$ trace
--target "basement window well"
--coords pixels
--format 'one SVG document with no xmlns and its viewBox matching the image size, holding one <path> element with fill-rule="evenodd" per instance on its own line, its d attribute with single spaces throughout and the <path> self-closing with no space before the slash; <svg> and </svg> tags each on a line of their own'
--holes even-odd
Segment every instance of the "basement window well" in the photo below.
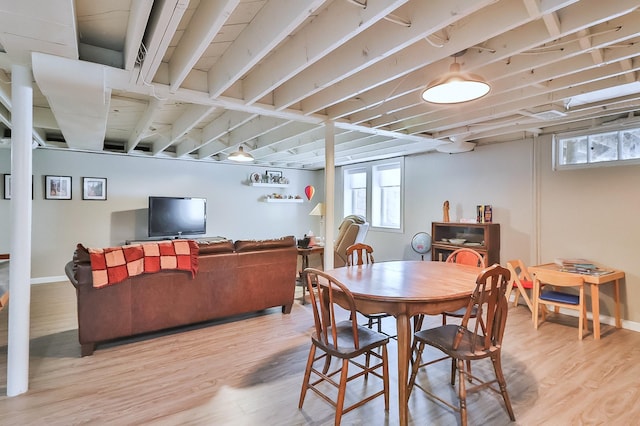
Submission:
<svg viewBox="0 0 640 426">
<path fill-rule="evenodd" d="M 553 162 L 554 170 L 558 170 L 615 165 L 640 164 L 640 127 L 636 127 L 622 130 L 601 132 L 600 133 L 564 134 L 554 135 L 553 144 Z"/>
</svg>

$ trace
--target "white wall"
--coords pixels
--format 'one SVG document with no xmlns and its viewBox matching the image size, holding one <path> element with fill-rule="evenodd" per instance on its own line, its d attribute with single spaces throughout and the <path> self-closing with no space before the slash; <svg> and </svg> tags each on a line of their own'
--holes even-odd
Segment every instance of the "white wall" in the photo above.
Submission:
<svg viewBox="0 0 640 426">
<path fill-rule="evenodd" d="M 181 160 L 159 159 L 114 155 L 96 154 L 57 150 L 38 149 L 33 152 L 34 194 L 33 211 L 32 278 L 62 276 L 66 262 L 70 260 L 77 242 L 89 247 L 105 247 L 122 244 L 127 239 L 146 238 L 146 212 L 149 195 L 206 197 L 207 201 L 207 236 L 222 236 L 233 239 L 262 239 L 293 235 L 300 237 L 310 229 L 320 230 L 316 218 L 308 215 L 317 201 L 323 198 L 322 172 L 268 168 L 282 171 L 292 184 L 287 189 L 251 187 L 247 185 L 248 176 L 253 172 L 264 173 L 266 168 L 253 165 L 230 165 Z M 72 200 L 43 200 L 44 175 L 72 176 Z M 82 201 L 81 186 L 82 177 L 107 177 L 108 201 Z M 0 199 L 0 252 L 9 252 L 10 201 Z M 305 201 L 300 204 L 276 204 L 261 202 L 262 196 L 274 192 L 301 195 Z M 10 150 L 0 150 L 0 173 L 10 173 Z M 304 196 L 304 186 L 312 184 L 318 190 L 310 203 Z"/>
<path fill-rule="evenodd" d="M 494 222 L 501 224 L 501 263 L 518 257 L 528 264 L 552 262 L 556 257 L 583 257 L 626 271 L 626 279 L 622 284 L 623 318 L 640 323 L 640 309 L 633 303 L 640 299 L 640 265 L 636 243 L 640 238 L 640 228 L 634 221 L 640 214 L 640 166 L 613 167 L 557 172 L 551 171 L 551 138 L 545 138 L 482 146 L 472 152 L 452 155 L 435 153 L 407 157 L 405 161 L 405 232 L 369 231 L 366 242 L 374 246 L 377 261 L 421 258 L 409 248 L 411 237 L 418 231 L 431 232 L 431 221 L 442 221 L 442 204 L 449 199 L 451 221 L 475 217 L 476 204 L 492 204 Z M 60 276 L 77 242 L 92 246 L 118 245 L 145 227 L 147 195 L 203 196 L 208 199 L 208 236 L 221 235 L 232 239 L 277 237 L 285 235 L 301 236 L 310 229 L 319 233 L 319 219 L 307 215 L 317 202 L 324 199 L 323 172 L 283 170 L 293 183 L 288 192 L 302 194 L 308 183 L 317 187 L 313 201 L 300 204 L 269 204 L 258 201 L 269 190 L 243 185 L 251 171 L 264 172 L 264 167 L 139 158 L 38 149 L 34 153 L 35 182 L 32 277 Z M 72 201 L 43 200 L 43 178 L 45 174 L 73 176 L 73 194 Z M 81 201 L 81 176 L 108 177 L 108 201 Z M 9 201 L 0 200 L 0 253 L 9 251 Z M 336 227 L 342 217 L 342 174 L 339 168 L 336 173 Z M 611 286 L 603 286 L 600 308 L 603 315 L 613 315 Z M 10 168 L 9 150 L 0 150 L 0 173 L 8 173 Z"/>
<path fill-rule="evenodd" d="M 622 318 L 636 322 L 640 322 L 640 310 L 634 302 L 640 300 L 640 267 L 639 256 L 640 226 L 634 222 L 640 215 L 640 166 L 605 167 L 568 171 L 551 171 L 551 137 L 482 146 L 472 152 L 457 154 L 432 153 L 405 158 L 405 227 L 403 233 L 370 230 L 366 242 L 374 247 L 376 261 L 403 259 L 421 259 L 410 247 L 411 236 L 420 231 L 431 233 L 431 221 L 442 221 L 442 204 L 449 199 L 451 221 L 458 221 L 462 218 L 475 218 L 476 204 L 489 204 L 493 205 L 493 222 L 501 224 L 501 263 L 514 259 L 521 259 L 528 265 L 552 262 L 558 257 L 577 257 L 584 258 L 625 271 L 626 277 L 621 286 Z M 613 317 L 613 285 L 603 285 L 600 291 L 601 314 Z M 340 171 L 336 174 L 337 200 L 342 200 L 342 181 Z M 342 216 L 342 205 L 337 205 L 336 218 Z"/>
<path fill-rule="evenodd" d="M 640 226 L 636 221 L 640 216 L 640 166 L 636 165 L 592 168 L 576 170 L 552 171 L 551 166 L 552 141 L 550 137 L 539 139 L 539 188 L 540 194 L 538 206 L 540 213 L 540 260 L 544 263 L 553 261 L 556 257 L 575 257 L 588 259 L 625 271 L 626 278 L 621 287 L 621 297 L 623 304 L 622 317 L 635 322 L 640 322 L 640 308 L 634 303 L 640 300 L 640 250 L 637 243 L 640 239 Z M 603 285 L 601 291 L 601 314 L 613 316 L 613 285 Z"/>
<path fill-rule="evenodd" d="M 493 221 L 501 225 L 501 262 L 519 257 L 530 264 L 533 260 L 532 237 L 533 212 L 531 195 L 533 182 L 532 159 L 533 140 L 479 147 L 473 152 L 454 154 L 433 153 L 413 156 L 405 158 L 405 226 L 404 233 L 370 230 L 366 242 L 375 246 L 376 260 L 407 259 L 420 259 L 420 255 L 411 250 L 410 243 L 412 236 L 421 231 L 431 233 L 431 222 L 443 220 L 443 204 L 447 199 L 450 203 L 450 219 L 456 222 L 463 218 L 475 220 L 477 204 L 489 204 L 493 205 Z"/>
</svg>

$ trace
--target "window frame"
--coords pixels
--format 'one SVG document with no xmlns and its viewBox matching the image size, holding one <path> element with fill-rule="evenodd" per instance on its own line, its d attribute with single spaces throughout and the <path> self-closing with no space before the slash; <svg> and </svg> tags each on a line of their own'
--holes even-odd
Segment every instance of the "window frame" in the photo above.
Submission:
<svg viewBox="0 0 640 426">
<path fill-rule="evenodd" d="M 370 229 L 379 231 L 399 233 L 404 232 L 404 203 L 405 181 L 405 165 L 404 156 L 395 158 L 373 161 L 375 162 L 360 163 L 348 166 L 343 166 L 342 171 L 342 175 L 343 183 L 342 187 L 343 193 L 343 215 L 346 216 L 353 213 L 348 212 L 346 200 L 347 196 L 347 192 L 351 191 L 351 188 L 347 188 L 347 184 L 350 180 L 349 175 L 361 172 L 366 173 L 366 211 L 365 218 L 370 225 Z M 374 225 L 373 217 L 374 191 L 378 187 L 374 181 L 374 175 L 390 168 L 397 168 L 400 170 L 399 199 L 399 227 Z M 381 208 L 378 213 L 380 217 L 384 216 Z"/>
<path fill-rule="evenodd" d="M 622 159 L 623 145 L 622 133 L 631 131 L 640 132 L 640 126 L 636 124 L 634 125 L 611 127 L 604 127 L 600 129 L 593 129 L 573 132 L 559 133 L 553 134 L 552 147 L 552 167 L 554 171 L 571 170 L 600 167 L 631 165 L 636 165 L 640 164 L 640 158 Z M 591 144 L 591 140 L 608 134 L 616 134 L 617 140 L 617 158 L 610 160 L 594 160 L 592 152 L 593 148 Z M 563 141 L 570 139 L 578 139 L 580 138 L 586 138 L 586 161 L 582 163 L 573 163 L 569 164 L 563 163 Z"/>
</svg>

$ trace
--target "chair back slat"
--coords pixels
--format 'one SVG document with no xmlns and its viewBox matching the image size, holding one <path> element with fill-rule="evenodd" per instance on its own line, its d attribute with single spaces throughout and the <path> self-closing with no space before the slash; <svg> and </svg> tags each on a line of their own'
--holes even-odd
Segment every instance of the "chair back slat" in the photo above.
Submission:
<svg viewBox="0 0 640 426">
<path fill-rule="evenodd" d="M 507 301 L 505 295 L 506 289 L 509 282 L 510 271 L 496 264 L 481 271 L 476 280 L 476 287 L 471 297 L 454 344 L 454 348 L 458 348 L 465 328 L 472 332 L 471 345 L 470 351 L 477 352 L 487 351 L 492 347 L 497 347 L 501 345 L 505 327 L 507 314 Z M 469 322 L 475 307 L 476 320 L 472 328 L 469 328 Z"/>
<path fill-rule="evenodd" d="M 571 275 L 560 271 L 550 270 L 545 270 L 539 269 L 534 273 L 534 277 L 542 284 L 550 284 L 554 286 L 569 287 L 578 287 L 584 284 L 584 280 L 582 277 L 575 275 Z"/>
<path fill-rule="evenodd" d="M 468 248 L 461 248 L 455 250 L 446 258 L 445 262 L 450 263 L 456 263 L 485 268 L 485 262 L 484 258 L 480 253 L 475 250 Z"/>
<path fill-rule="evenodd" d="M 320 270 L 312 268 L 308 268 L 304 271 L 310 296 L 310 301 L 313 309 L 315 329 L 317 338 L 325 345 L 338 349 L 337 324 L 336 306 L 340 307 L 351 314 L 348 318 L 356 318 L 356 313 L 355 302 L 352 294 L 345 285 L 332 276 Z M 354 349 L 360 349 L 358 331 L 358 326 L 356 320 L 351 322 Z"/>
<path fill-rule="evenodd" d="M 523 261 L 519 259 L 509 260 L 511 261 L 506 262 L 507 267 L 511 273 L 511 280 L 512 282 L 517 279 L 523 281 L 533 281 Z"/>
<path fill-rule="evenodd" d="M 347 266 L 359 265 L 368 264 L 374 263 L 373 252 L 373 248 L 369 245 L 361 243 L 357 243 L 348 247 L 346 251 L 347 255 Z"/>
</svg>

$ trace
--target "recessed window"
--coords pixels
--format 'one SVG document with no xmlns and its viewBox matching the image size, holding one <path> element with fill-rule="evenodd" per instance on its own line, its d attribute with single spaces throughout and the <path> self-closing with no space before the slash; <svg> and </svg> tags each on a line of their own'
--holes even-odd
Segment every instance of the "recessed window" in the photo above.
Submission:
<svg viewBox="0 0 640 426">
<path fill-rule="evenodd" d="M 376 162 L 343 168 L 344 196 L 344 215 L 358 214 L 366 217 L 372 227 L 398 230 L 402 230 L 403 183 L 404 167 L 404 158 Z"/>
<path fill-rule="evenodd" d="M 353 215 L 360 215 L 366 217 L 367 197 L 367 168 L 358 168 L 354 169 L 345 170 L 344 177 L 344 216 Z"/>
<path fill-rule="evenodd" d="M 640 127 L 622 130 L 576 135 L 554 135 L 554 167 L 558 169 L 586 167 L 592 166 L 621 164 L 640 163 Z"/>
</svg>

